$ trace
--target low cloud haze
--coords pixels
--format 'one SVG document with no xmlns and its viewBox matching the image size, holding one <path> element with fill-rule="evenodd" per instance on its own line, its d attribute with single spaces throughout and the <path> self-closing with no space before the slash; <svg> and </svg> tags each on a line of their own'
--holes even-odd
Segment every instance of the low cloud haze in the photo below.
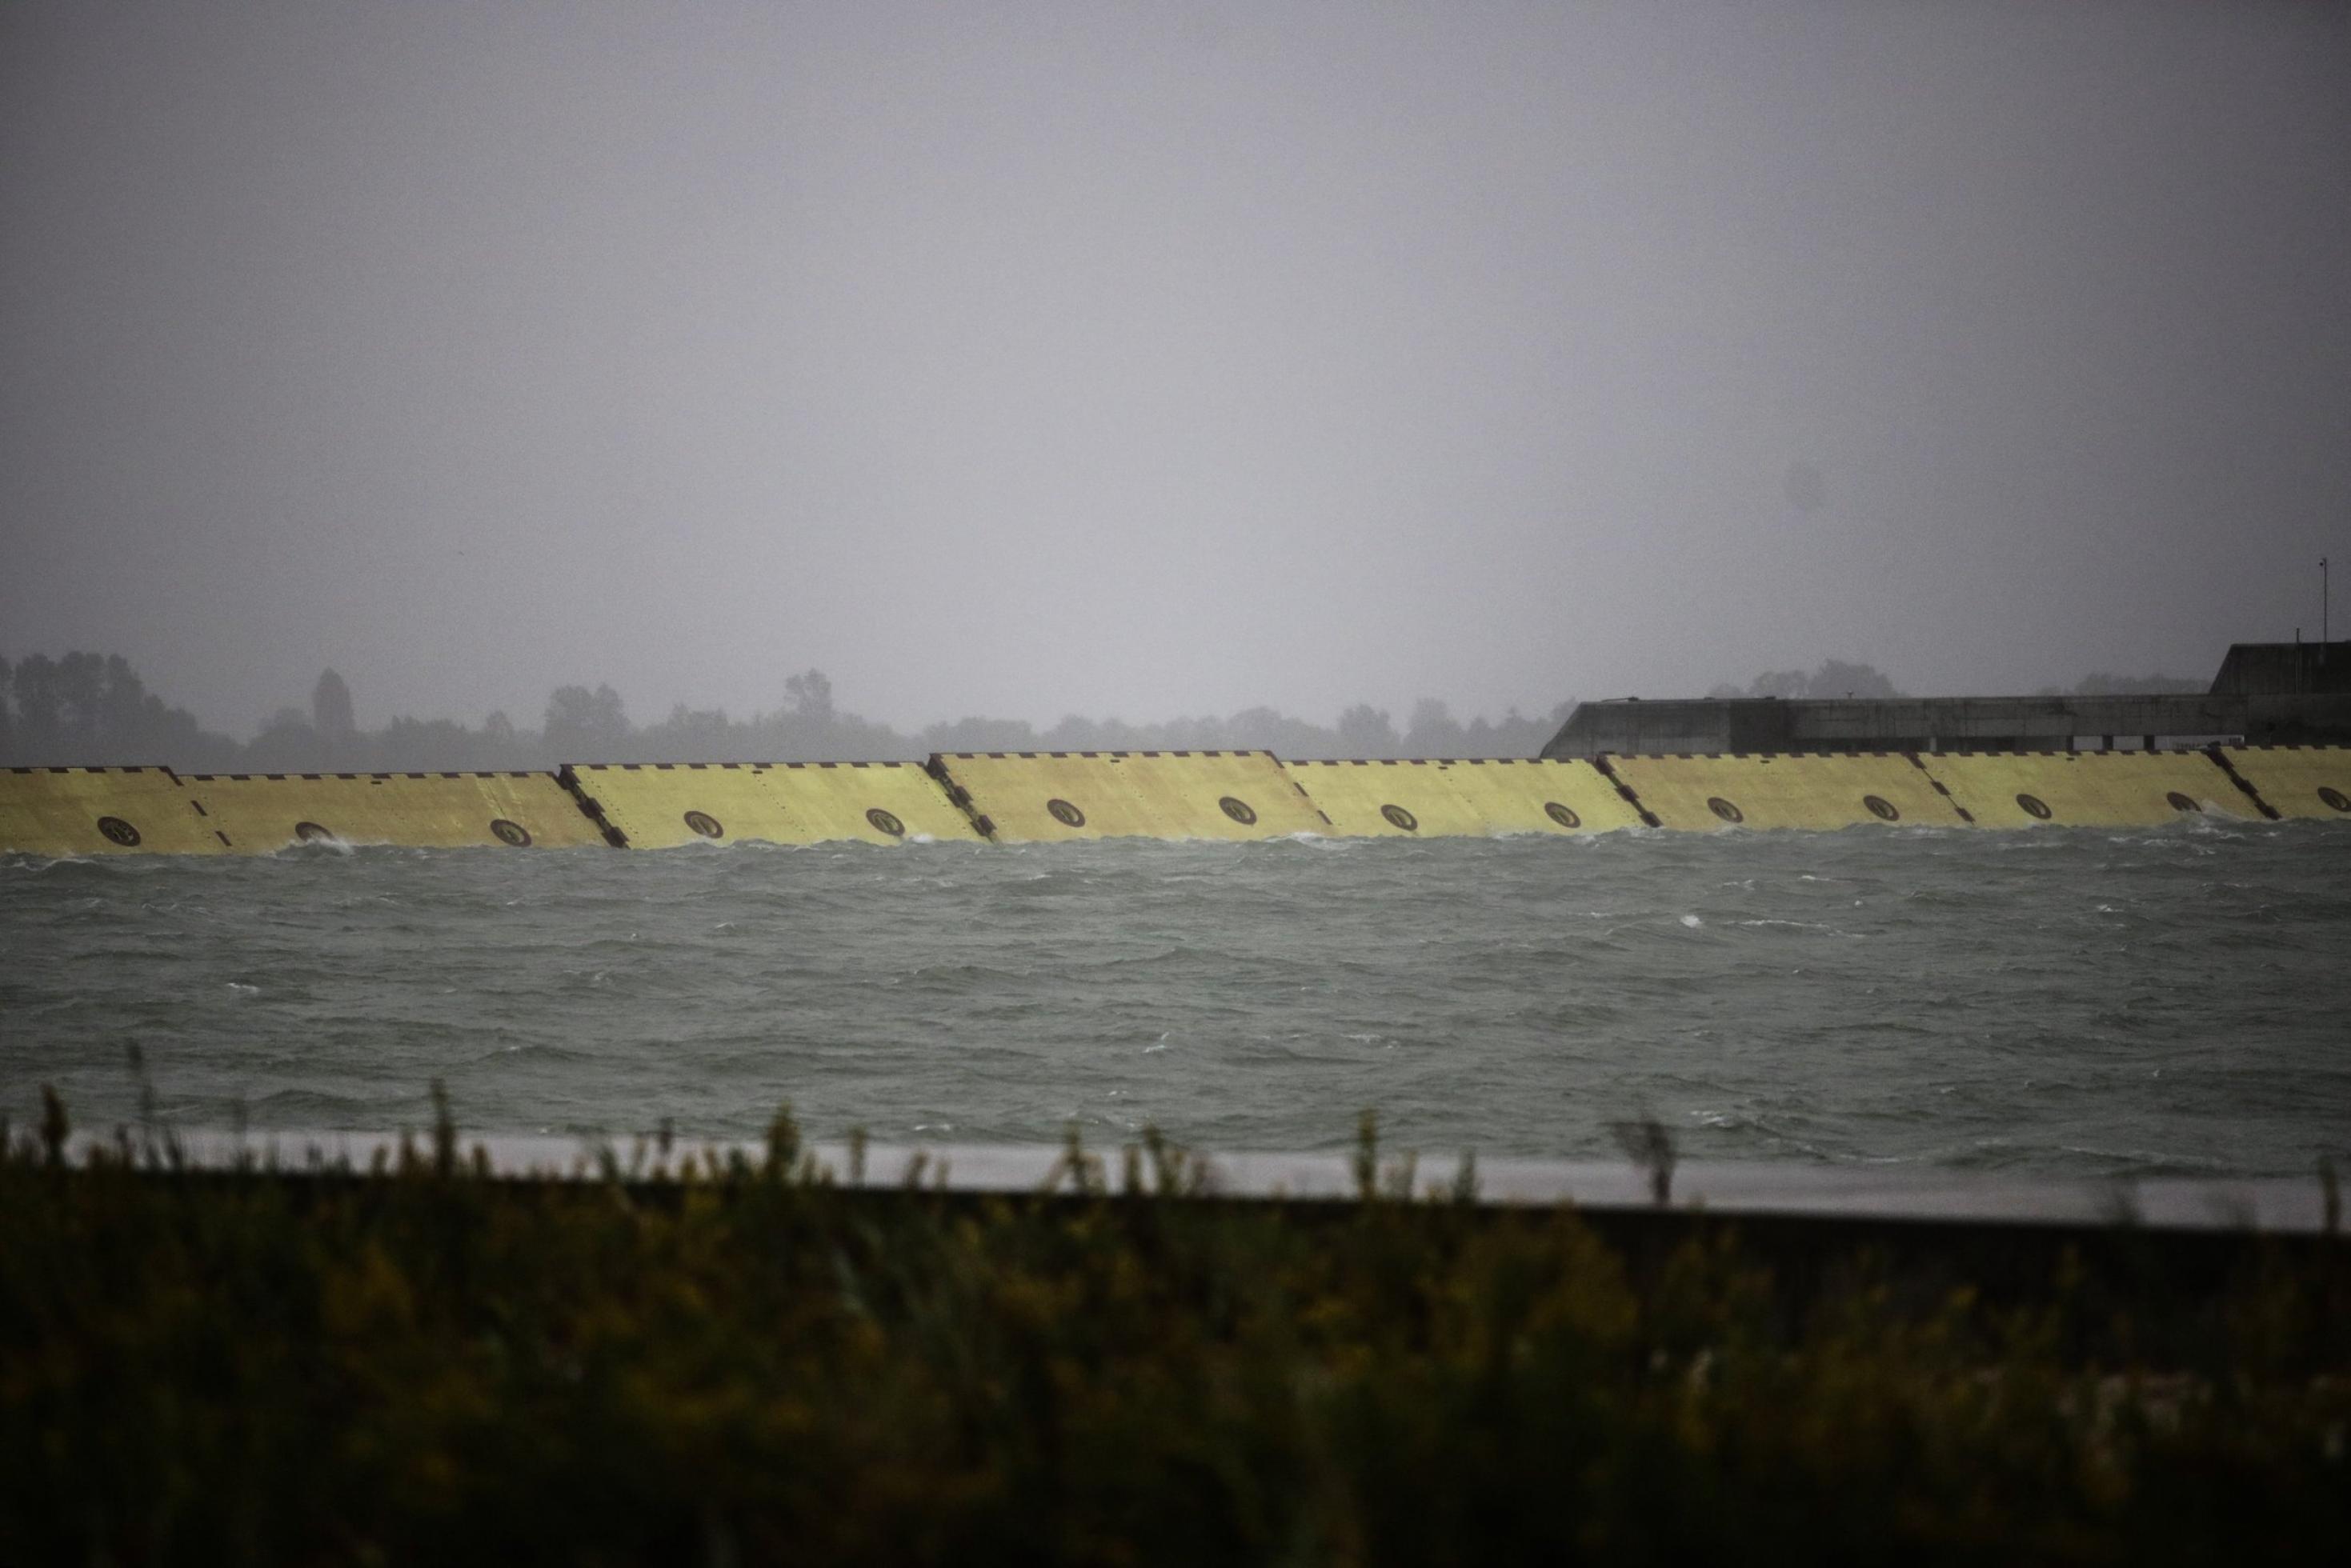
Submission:
<svg viewBox="0 0 2351 1568">
<path fill-rule="evenodd" d="M 0 654 L 115 651 L 208 727 L 246 735 L 333 666 L 351 675 L 370 714 L 538 718 L 557 686 L 611 684 L 634 714 L 784 709 L 788 674 L 822 668 L 841 707 L 910 734 L 963 715 L 1150 721 L 1267 705 L 1331 725 L 1350 703 L 1544 714 L 1569 696 L 1688 694 L 1839 657 L 1918 692 L 2031 691 L 2102 669 L 2208 677 L 2231 639 L 2317 635 L 2317 557 L 2351 552 L 2351 10 L 2326 6 L 1838 3 L 1587 6 L 517 5 L 9 5 L 0 37 Z"/>
</svg>

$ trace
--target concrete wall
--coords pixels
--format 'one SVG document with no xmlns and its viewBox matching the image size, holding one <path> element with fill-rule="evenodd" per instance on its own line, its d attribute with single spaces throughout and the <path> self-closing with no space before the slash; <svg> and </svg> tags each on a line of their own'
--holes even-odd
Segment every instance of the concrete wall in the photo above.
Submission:
<svg viewBox="0 0 2351 1568">
<path fill-rule="evenodd" d="M 2210 688 L 2213 693 L 2247 695 L 2283 695 L 2325 693 L 2351 695 L 2351 641 L 2232 645 Z"/>
<path fill-rule="evenodd" d="M 1677 753 L 2064 749 L 2077 737 L 2114 737 L 2118 747 L 2137 746 L 2151 735 L 2158 742 L 2241 738 L 2255 743 L 2324 743 L 2351 741 L 2351 695 L 2187 694 L 2103 697 L 2013 697 L 1856 700 L 1706 699 L 1582 703 L 1541 753 L 1555 758 Z"/>
</svg>

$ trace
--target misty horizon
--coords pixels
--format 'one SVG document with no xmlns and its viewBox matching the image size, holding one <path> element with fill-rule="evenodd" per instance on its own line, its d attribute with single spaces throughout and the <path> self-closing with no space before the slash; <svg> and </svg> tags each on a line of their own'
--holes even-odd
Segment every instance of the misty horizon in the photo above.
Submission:
<svg viewBox="0 0 2351 1568">
<path fill-rule="evenodd" d="M 1260 704 L 1227 715 L 1197 714 L 1140 722 L 1069 714 L 1049 725 L 976 714 L 906 731 L 837 705 L 831 679 L 816 669 L 786 677 L 782 702 L 745 715 L 679 703 L 658 719 L 632 714 L 625 697 L 609 685 L 568 684 L 551 692 L 537 728 L 496 710 L 476 727 L 443 716 L 395 713 L 370 725 L 351 682 L 330 668 L 315 681 L 306 704 L 284 704 L 246 734 L 215 731 L 148 683 L 122 656 L 86 652 L 0 659 L 0 766 L 159 763 L 191 772 L 387 772 L 555 767 L 571 762 L 771 762 L 921 760 L 939 752 L 1267 750 L 1290 758 L 1531 757 L 1540 754 L 1578 704 L 1566 698 L 1545 712 L 1456 715 L 1442 699 L 1421 699 L 1403 716 L 1364 702 L 1349 706 L 1329 725 Z M 1829 659 L 1813 669 L 1765 671 L 1746 683 L 1720 682 L 1704 695 L 1718 698 L 1897 698 L 1910 695 L 1869 665 Z M 2202 691 L 2208 682 L 2192 678 L 2093 673 L 2069 687 L 2042 687 L 2042 696 Z"/>
<path fill-rule="evenodd" d="M 2318 635 L 2320 556 L 2346 559 L 2351 473 L 2351 11 L 2310 5 L 1674 4 L 1584 11 L 1467 5 L 1347 16 L 1301 4 L 1166 8 L 414 5 L 348 11 L 242 0 L 159 15 L 35 3 L 0 15 L 0 648 L 119 652 L 211 731 L 247 734 L 328 667 L 358 673 L 367 711 L 529 722 L 558 686 L 611 683 L 633 715 L 773 710 L 784 671 L 833 671 L 842 709 L 917 730 L 981 713 L 1044 728 L 1074 712 L 1147 723 L 1265 707 L 1329 724 L 1353 705 L 1534 716 L 1572 697 L 1672 696 L 1844 658 L 1921 695 L 2024 692 L 2106 669 L 2205 677 L 2231 643 Z"/>
<path fill-rule="evenodd" d="M 1511 705 L 1499 713 L 1462 711 L 1444 696 L 1423 695 L 1395 708 L 1359 699 L 1332 713 L 1293 712 L 1270 702 L 1247 702 L 1230 712 L 1267 712 L 1335 732 L 1349 713 L 1367 709 L 1396 721 L 1398 736 L 1410 732 L 1410 714 L 1440 712 L 1455 722 L 1496 724 L 1541 719 L 1554 730 L 1578 702 L 1636 697 L 1651 700 L 1735 696 L 1964 696 L 2108 694 L 2137 691 L 2192 691 L 2205 690 L 2210 677 L 2200 673 L 2091 671 L 2068 681 L 2042 681 L 2014 693 L 1943 692 L 1913 689 L 1865 661 L 1831 657 L 1784 670 L 1762 670 L 1744 679 L 1729 674 L 1698 689 L 1563 696 L 1529 714 Z M 911 721 L 841 701 L 837 711 L 900 733 L 919 734 L 974 724 L 1023 724 L 1041 732 L 1073 722 L 1144 728 L 1177 726 L 1231 715 L 1187 711 L 1148 715 L 1064 712 L 1042 723 L 1008 714 L 971 713 Z M 665 722 L 683 715 L 754 722 L 795 711 L 801 705 L 792 688 L 812 677 L 824 681 L 828 711 L 836 705 L 830 675 L 814 669 L 784 675 L 771 701 L 743 710 L 676 699 L 664 707 L 642 706 L 609 680 L 565 680 L 550 691 L 607 689 L 635 721 L 658 711 Z M 267 709 L 244 722 L 222 722 L 193 710 L 126 659 L 144 689 L 189 715 L 206 732 L 245 743 L 293 717 L 307 720 L 315 693 L 290 686 Z M 468 728 L 527 725 L 542 715 L 545 705 L 527 706 L 519 716 L 499 708 L 479 713 L 363 710 L 355 692 L 352 726 L 362 729 L 401 722 L 446 722 Z M 102 660 L 121 656 L 92 650 L 0 649 L 0 706 L 9 698 L 5 673 L 33 659 L 80 658 Z M 1858 681 L 1841 679 L 1839 671 L 1858 674 Z M 331 665 L 323 673 L 341 679 Z"/>
</svg>

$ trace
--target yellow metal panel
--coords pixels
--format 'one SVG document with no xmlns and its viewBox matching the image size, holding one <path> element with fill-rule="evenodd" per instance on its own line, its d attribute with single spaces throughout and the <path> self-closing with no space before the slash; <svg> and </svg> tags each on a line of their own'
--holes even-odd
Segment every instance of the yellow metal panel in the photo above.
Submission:
<svg viewBox="0 0 2351 1568">
<path fill-rule="evenodd" d="M 2221 754 L 2239 777 L 2243 778 L 2281 817 L 2311 818 L 2351 822 L 2351 748 L 2333 747 L 2221 747 Z"/>
<path fill-rule="evenodd" d="M 1489 833 L 1542 832 L 1589 832 L 1641 826 L 1639 808 L 1621 793 L 1614 783 L 1586 760 L 1502 759 L 1437 763 L 1456 792 L 1479 813 Z"/>
<path fill-rule="evenodd" d="M 1592 763 L 1579 760 L 1475 759 L 1286 761 L 1290 775 L 1331 824 L 1330 832 L 1345 836 L 1427 836 L 1605 831 L 1640 825 L 1637 811 Z"/>
<path fill-rule="evenodd" d="M 933 766 L 968 811 L 987 821 L 993 837 L 1008 842 L 1046 842 L 1117 836 L 1178 838 L 1261 839 L 1303 833 L 1328 834 L 1332 827 L 1270 752 L 948 753 L 933 758 Z"/>
<path fill-rule="evenodd" d="M 2017 827 L 2039 825 L 2111 826 L 2155 826 L 2201 811 L 2233 818 L 2258 818 L 2258 809 L 2209 754 L 2198 752 L 2036 753 L 1947 753 L 1920 754 L 1920 763 L 1981 826 Z"/>
<path fill-rule="evenodd" d="M 893 763 L 789 763 L 765 771 L 761 783 L 781 804 L 800 844 L 855 838 L 881 844 L 936 839 L 977 841 L 980 836 L 971 821 L 921 764 Z"/>
<path fill-rule="evenodd" d="M 1610 756 L 1606 764 L 1667 828 L 1712 831 L 1730 826 L 1825 830 L 1884 823 L 1957 826 L 1965 821 L 1925 772 L 1902 753 Z"/>
<path fill-rule="evenodd" d="M 854 838 L 884 844 L 926 839 L 977 839 L 971 822 L 919 764 L 899 763 L 858 763 L 574 765 L 567 771 L 578 790 L 596 804 L 604 820 L 620 830 L 632 848 L 673 847 L 692 843 L 755 840 L 796 846 Z"/>
<path fill-rule="evenodd" d="M 119 853 L 218 854 L 225 848 L 190 793 L 170 770 L 159 767 L 116 768 L 14 768 L 0 770 L 0 850 L 57 857 Z"/>
<path fill-rule="evenodd" d="M 552 774 L 543 773 L 480 773 L 189 775 L 188 787 L 230 846 L 241 853 L 270 853 L 303 841 L 426 847 L 506 846 L 565 847 L 603 844 L 602 832 Z"/>
<path fill-rule="evenodd" d="M 763 785 L 764 765 L 722 763 L 718 764 L 572 764 L 564 771 L 575 788 L 599 810 L 603 820 L 621 832 L 631 848 L 662 848 L 698 843 L 758 840 L 788 844 L 801 842 L 780 798 Z"/>
<path fill-rule="evenodd" d="M 1483 814 L 1454 787 L 1442 764 L 1429 761 L 1338 760 L 1285 763 L 1292 777 L 1331 825 L 1323 830 L 1338 836 L 1482 836 L 1493 831 Z"/>
</svg>

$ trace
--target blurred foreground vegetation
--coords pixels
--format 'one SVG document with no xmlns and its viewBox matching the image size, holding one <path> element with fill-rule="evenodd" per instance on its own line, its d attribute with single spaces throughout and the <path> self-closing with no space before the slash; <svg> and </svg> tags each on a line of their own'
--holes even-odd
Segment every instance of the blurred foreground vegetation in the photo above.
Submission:
<svg viewBox="0 0 2351 1568">
<path fill-rule="evenodd" d="M 1949 1262 L 1813 1229 L 1796 1249 L 1700 1219 L 1495 1210 L 1383 1190 L 1367 1141 L 1358 1204 L 1281 1204 L 1182 1197 L 1196 1172 L 1157 1141 L 1103 1165 L 1073 1149 L 1059 1195 L 1008 1199 L 835 1187 L 779 1118 L 765 1159 L 691 1160 L 654 1179 L 503 1180 L 481 1175 L 449 1130 L 381 1171 L 181 1171 L 151 1146 L 72 1161 L 57 1110 L 0 1158 L 0 1561 L 663 1561 L 1494 1562 L 1533 1558 L 2133 1562 L 2304 1557 L 2351 1528 L 2351 1280 L 2334 1238 L 2233 1242 L 2184 1274 L 2141 1248 L 2060 1248 L 1981 1288 L 1949 1278 Z"/>
</svg>

